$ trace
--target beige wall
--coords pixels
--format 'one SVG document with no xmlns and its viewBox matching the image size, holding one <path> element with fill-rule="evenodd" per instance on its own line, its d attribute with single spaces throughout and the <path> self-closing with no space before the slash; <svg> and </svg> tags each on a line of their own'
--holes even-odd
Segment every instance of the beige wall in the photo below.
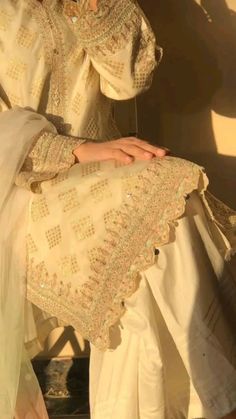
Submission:
<svg viewBox="0 0 236 419">
<path fill-rule="evenodd" d="M 138 98 L 138 110 L 140 131 L 144 137 L 150 138 L 155 142 L 170 147 L 173 153 L 193 160 L 203 165 L 207 168 L 211 183 L 211 189 L 219 197 L 236 209 L 236 0 L 204 0 L 196 2 L 192 0 L 139 0 L 151 21 L 160 44 L 164 49 L 164 56 L 163 61 L 156 74 L 152 89 L 142 97 Z M 204 9 L 200 8 L 199 3 Z"/>
<path fill-rule="evenodd" d="M 236 12 L 236 0 L 208 0 L 202 1 L 205 13 L 193 0 L 139 0 L 151 21 L 159 42 L 164 48 L 164 56 L 163 61 L 156 74 L 152 89 L 143 96 L 138 98 L 138 117 L 140 133 L 143 137 L 171 148 L 175 154 L 189 158 L 204 165 L 208 170 L 214 193 L 236 208 L 236 13 L 230 12 L 227 6 L 231 7 Z M 71 328 L 66 332 L 61 328 L 52 333 L 47 342 L 46 351 L 43 355 L 49 356 L 68 356 L 79 353 L 78 338 Z M 134 108 L 134 101 L 120 104 L 117 108 L 117 115 L 124 133 L 135 131 Z M 211 23 L 207 20 L 205 12 L 211 15 Z"/>
</svg>

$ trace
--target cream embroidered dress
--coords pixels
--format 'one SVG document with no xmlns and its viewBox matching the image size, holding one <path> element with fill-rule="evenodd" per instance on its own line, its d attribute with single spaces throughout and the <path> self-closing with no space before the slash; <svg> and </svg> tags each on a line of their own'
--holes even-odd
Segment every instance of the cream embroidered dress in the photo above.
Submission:
<svg viewBox="0 0 236 419">
<path fill-rule="evenodd" d="M 111 161 L 75 165 L 72 150 L 84 140 L 104 141 L 119 137 L 112 110 L 113 101 L 131 98 L 149 88 L 161 50 L 156 47 L 154 35 L 146 18 L 134 0 L 99 0 L 97 13 L 90 10 L 86 1 L 81 1 L 78 6 L 72 0 L 0 0 L 0 127 L 3 131 L 1 171 L 7 166 L 9 149 L 14 154 L 14 141 L 18 144 L 16 164 L 12 169 L 8 189 L 13 194 L 4 198 L 12 208 L 24 197 L 24 212 L 16 214 L 20 232 L 12 242 L 26 249 L 27 266 L 23 254 L 8 245 L 16 259 L 20 256 L 22 276 L 26 278 L 26 289 L 21 292 L 17 307 L 21 324 L 17 329 L 25 331 L 27 348 L 33 353 L 35 342 L 59 322 L 73 325 L 91 344 L 90 394 L 92 419 L 139 419 L 218 418 L 236 408 L 235 341 L 234 337 L 236 288 L 232 273 L 223 258 L 229 259 L 235 244 L 235 213 L 206 193 L 207 179 L 203 169 L 193 163 L 171 157 L 123 166 Z M 12 419 L 15 405 L 17 419 L 48 418 L 25 352 L 22 346 L 16 362 L 14 384 L 8 381 L 10 391 L 0 394 L 0 407 L 4 419 Z M 8 310 L 3 311 L 0 326 L 7 337 L 5 325 L 11 305 L 8 297 Z M 8 346 L 22 341 L 22 334 L 10 336 Z M 23 321 L 22 304 L 24 297 L 28 300 Z M 7 378 L 9 359 L 6 354 L 7 361 L 2 367 Z M 1 283 L 7 283 L 6 269 L 1 275 Z M 34 325 L 34 313 L 40 313 Z M 17 379 L 20 380 L 16 402 Z M 17 286 L 13 291 L 19 295 Z M 4 215 L 0 219 L 4 226 Z"/>
</svg>

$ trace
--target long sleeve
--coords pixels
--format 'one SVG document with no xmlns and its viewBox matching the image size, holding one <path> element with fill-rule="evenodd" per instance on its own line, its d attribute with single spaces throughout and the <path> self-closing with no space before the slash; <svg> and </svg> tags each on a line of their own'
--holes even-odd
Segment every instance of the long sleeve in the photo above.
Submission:
<svg viewBox="0 0 236 419">
<path fill-rule="evenodd" d="M 52 178 L 59 173 L 68 169 L 75 163 L 75 158 L 72 152 L 77 146 L 85 141 L 51 132 L 46 131 L 41 133 L 35 141 L 24 163 L 20 172 L 16 178 L 16 184 L 19 186 L 24 187 L 38 193 L 41 193 L 41 182 Z"/>
<path fill-rule="evenodd" d="M 146 90 L 150 87 L 154 70 L 158 61 L 160 61 L 162 54 L 161 48 L 157 48 L 154 34 L 149 23 L 140 8 L 134 0 L 100 0 L 98 3 L 98 8 L 96 12 L 92 11 L 87 8 L 81 6 L 81 15 L 75 28 L 77 32 L 79 41 L 87 53 L 90 57 L 94 67 L 100 75 L 100 85 L 102 93 L 108 97 L 118 100 L 129 99 Z M 156 57 L 156 51 L 159 51 L 159 57 Z"/>
</svg>

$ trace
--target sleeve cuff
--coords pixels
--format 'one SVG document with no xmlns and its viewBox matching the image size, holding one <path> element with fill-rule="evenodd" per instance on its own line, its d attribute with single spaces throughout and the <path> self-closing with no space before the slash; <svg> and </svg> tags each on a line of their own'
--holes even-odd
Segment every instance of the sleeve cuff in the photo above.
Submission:
<svg viewBox="0 0 236 419">
<path fill-rule="evenodd" d="M 51 179 L 61 172 L 69 169 L 75 162 L 75 157 L 73 154 L 73 150 L 81 144 L 85 142 L 86 140 L 69 137 L 48 132 L 43 132 L 36 140 L 21 170 L 16 179 L 16 184 L 31 190 L 34 192 L 41 192 L 40 182 Z"/>
</svg>

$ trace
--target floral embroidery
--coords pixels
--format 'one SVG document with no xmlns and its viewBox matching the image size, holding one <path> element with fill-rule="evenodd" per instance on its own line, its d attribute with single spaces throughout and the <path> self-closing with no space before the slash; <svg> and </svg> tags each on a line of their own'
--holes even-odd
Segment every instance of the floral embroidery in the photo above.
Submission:
<svg viewBox="0 0 236 419">
<path fill-rule="evenodd" d="M 53 312 L 57 317 L 74 326 L 87 339 L 101 349 L 109 348 L 109 328 L 117 321 L 124 311 L 123 301 L 134 292 L 138 285 L 140 277 L 140 272 L 153 264 L 155 259 L 155 250 L 169 241 L 170 231 L 174 228 L 174 221 L 184 214 L 187 195 L 199 188 L 199 192 L 203 195 L 207 182 L 206 177 L 199 166 L 180 159 L 168 157 L 164 159 L 155 159 L 151 162 L 138 164 L 130 168 L 125 167 L 113 168 L 117 174 L 113 177 L 109 168 L 105 163 L 101 165 L 102 180 L 106 179 L 109 172 L 109 180 L 112 186 L 113 195 L 111 211 L 107 211 L 107 203 L 109 198 L 104 197 L 103 201 L 95 207 L 97 211 L 73 221 L 71 228 L 78 240 L 73 246 L 77 251 L 77 257 L 80 261 L 80 270 L 76 279 L 69 285 L 61 281 L 59 272 L 50 272 L 46 260 L 40 261 L 35 254 L 29 257 L 28 288 L 29 298 L 43 309 Z M 35 241 L 37 235 L 37 225 L 35 232 L 32 224 L 29 231 Z M 96 173 L 85 179 L 95 185 Z M 122 190 L 121 201 L 116 200 L 118 187 Z M 79 166 L 71 171 L 78 173 L 78 182 L 82 170 Z M 86 239 L 86 246 L 79 247 L 79 243 Z M 82 206 L 83 198 L 83 192 L 81 198 L 81 206 L 79 214 L 83 214 Z M 66 188 L 66 183 L 55 187 L 60 189 Z M 69 231 L 66 227 L 64 234 L 64 241 Z M 38 289 L 38 283 L 42 284 L 39 294 Z M 128 179 L 128 186 L 124 180 L 126 175 Z M 89 211 L 85 205 L 84 212 Z M 104 228 L 100 225 L 104 221 Z M 44 271 L 41 267 L 44 262 Z M 53 194 L 52 188 L 49 194 Z M 102 215 L 96 218 L 98 213 Z M 94 211 L 91 206 L 90 211 Z"/>
</svg>

